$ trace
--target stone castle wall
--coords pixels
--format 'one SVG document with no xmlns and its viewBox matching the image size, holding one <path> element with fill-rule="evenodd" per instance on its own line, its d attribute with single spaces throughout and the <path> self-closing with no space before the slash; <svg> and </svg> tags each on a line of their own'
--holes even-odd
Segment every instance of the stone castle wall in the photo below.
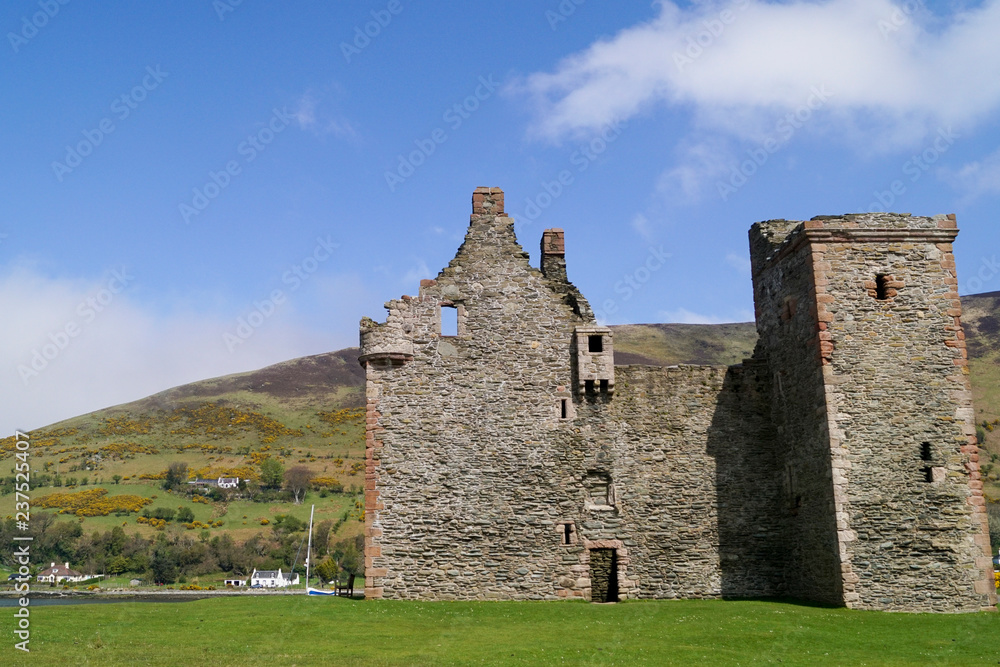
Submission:
<svg viewBox="0 0 1000 667">
<path fill-rule="evenodd" d="M 729 368 L 613 366 L 613 333 L 597 325 L 587 302 L 567 279 L 564 232 L 550 229 L 543 238 L 541 269 L 532 268 L 516 238 L 499 189 L 479 188 L 473 196 L 473 213 L 466 238 L 455 259 L 432 281 L 422 281 L 419 295 L 389 302 L 386 323 L 362 319 L 362 363 L 367 369 L 366 561 L 369 597 L 405 599 L 592 599 L 792 596 L 867 608 L 965 610 L 990 604 L 982 590 L 982 514 L 973 478 L 975 454 L 966 433 L 970 426 L 957 319 L 920 332 L 936 345 L 928 368 L 902 388 L 890 369 L 866 375 L 856 370 L 900 365 L 891 342 L 867 350 L 862 316 L 840 273 L 867 276 L 882 259 L 818 251 L 802 224 L 775 220 L 755 226 L 751 234 L 760 343 L 754 359 Z M 914 286 L 913 301 L 923 303 L 932 292 L 948 313 L 950 249 L 911 250 L 899 261 L 935 260 L 939 274 L 921 278 L 894 267 L 893 281 Z M 917 583 L 902 552 L 915 549 L 933 574 Z M 890 497 L 877 483 L 888 470 L 909 485 Z M 934 438 L 930 464 L 913 459 L 913 442 Z M 458 315 L 458 336 L 441 336 L 442 308 Z M 932 406 L 937 412 L 920 428 L 911 424 Z M 941 482 L 908 478 L 915 466 Z M 918 400 L 922 382 L 941 389 Z M 870 403 L 888 413 L 864 414 Z M 919 344 L 912 340 L 909 355 L 918 356 Z"/>
</svg>

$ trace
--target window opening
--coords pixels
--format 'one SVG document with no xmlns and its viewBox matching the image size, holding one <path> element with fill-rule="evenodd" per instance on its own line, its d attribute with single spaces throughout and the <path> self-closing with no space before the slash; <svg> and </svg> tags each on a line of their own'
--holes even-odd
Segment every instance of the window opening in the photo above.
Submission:
<svg viewBox="0 0 1000 667">
<path fill-rule="evenodd" d="M 921 461 L 932 461 L 931 450 L 931 445 L 928 441 L 921 444 Z"/>
<path fill-rule="evenodd" d="M 589 353 L 603 353 L 603 336 L 599 335 L 589 335 L 588 338 Z"/>
<path fill-rule="evenodd" d="M 565 399 L 561 399 L 561 419 L 568 419 L 568 399 L 563 398 Z"/>
<path fill-rule="evenodd" d="M 924 482 L 928 483 L 932 483 L 934 481 L 933 476 L 933 469 L 930 467 L 923 467 L 922 471 L 924 479 Z"/>
<path fill-rule="evenodd" d="M 563 545 L 571 545 L 574 529 L 573 523 L 564 523 L 563 526 Z"/>
<path fill-rule="evenodd" d="M 458 336 L 458 308 L 455 306 L 442 305 L 440 309 L 441 311 L 441 336 L 446 337 L 454 337 Z"/>
<path fill-rule="evenodd" d="M 876 277 L 876 298 L 881 301 L 888 300 L 888 276 L 885 274 L 878 274 Z"/>
<path fill-rule="evenodd" d="M 609 380 L 603 378 L 600 382 L 600 390 L 601 394 L 606 395 L 609 393 Z"/>
<path fill-rule="evenodd" d="M 595 384 L 595 380 L 585 380 L 585 393 L 590 396 L 596 395 Z"/>
</svg>

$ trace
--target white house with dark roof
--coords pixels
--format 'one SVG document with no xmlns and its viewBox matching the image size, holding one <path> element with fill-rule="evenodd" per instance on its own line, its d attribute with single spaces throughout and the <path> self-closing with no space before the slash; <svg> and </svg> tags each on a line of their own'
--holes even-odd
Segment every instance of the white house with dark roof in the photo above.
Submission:
<svg viewBox="0 0 1000 667">
<path fill-rule="evenodd" d="M 290 576 L 283 574 L 280 568 L 277 570 L 254 570 L 249 581 L 250 587 L 274 588 L 295 585 L 299 584 L 299 575 Z"/>
<path fill-rule="evenodd" d="M 92 578 L 94 578 L 94 575 L 85 575 L 69 568 L 69 564 L 59 565 L 53 562 L 50 567 L 39 573 L 36 577 L 37 581 L 43 583 L 77 582 Z"/>
<path fill-rule="evenodd" d="M 224 489 L 234 489 L 238 487 L 239 481 L 239 477 L 219 477 L 217 481 L 217 487 Z"/>
</svg>

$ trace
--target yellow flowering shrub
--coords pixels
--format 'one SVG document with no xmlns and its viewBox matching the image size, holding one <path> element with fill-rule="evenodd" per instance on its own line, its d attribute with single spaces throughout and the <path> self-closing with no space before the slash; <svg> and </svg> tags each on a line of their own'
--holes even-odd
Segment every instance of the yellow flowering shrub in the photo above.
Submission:
<svg viewBox="0 0 1000 667">
<path fill-rule="evenodd" d="M 153 502 L 150 499 L 135 495 L 127 495 L 107 496 L 108 492 L 105 488 L 94 488 L 75 492 L 55 493 L 35 499 L 35 505 L 42 508 L 51 509 L 59 509 L 59 514 L 74 514 L 80 517 L 106 516 L 116 512 L 139 512 L 145 506 Z"/>
</svg>

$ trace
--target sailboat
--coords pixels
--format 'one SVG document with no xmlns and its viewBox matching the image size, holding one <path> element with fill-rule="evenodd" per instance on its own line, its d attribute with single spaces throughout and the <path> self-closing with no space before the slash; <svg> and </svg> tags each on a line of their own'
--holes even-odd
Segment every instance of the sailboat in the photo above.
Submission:
<svg viewBox="0 0 1000 667">
<path fill-rule="evenodd" d="M 312 588 L 309 584 L 311 557 L 311 547 L 313 520 L 315 505 L 312 505 L 310 515 L 308 541 L 307 551 L 305 560 L 306 566 L 306 585 L 307 595 L 316 596 L 336 596 L 336 591 L 325 590 L 316 588 Z"/>
</svg>

